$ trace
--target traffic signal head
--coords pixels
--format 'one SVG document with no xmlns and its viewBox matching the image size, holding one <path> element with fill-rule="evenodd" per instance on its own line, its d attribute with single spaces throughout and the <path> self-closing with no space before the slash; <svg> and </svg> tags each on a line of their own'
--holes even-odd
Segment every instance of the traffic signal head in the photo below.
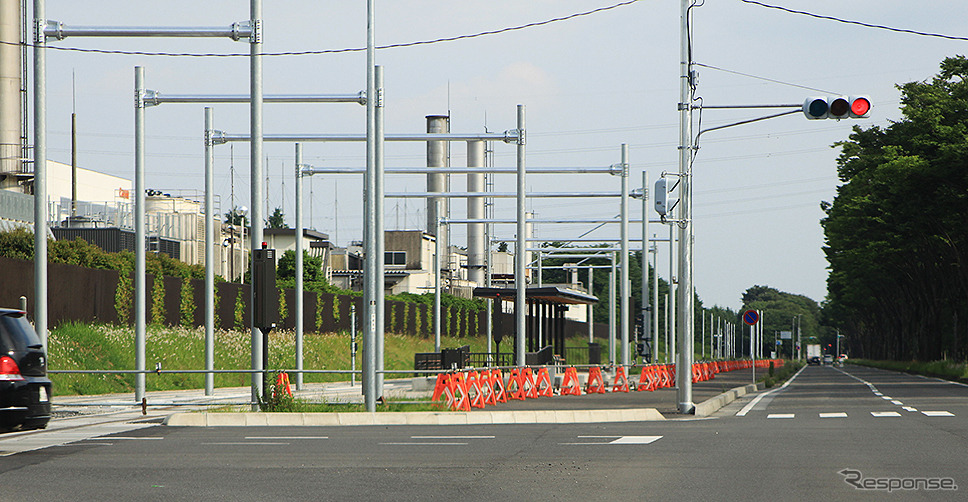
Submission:
<svg viewBox="0 0 968 502">
<path fill-rule="evenodd" d="M 803 105 L 802 110 L 806 118 L 813 120 L 830 118 L 834 119 L 855 118 L 865 118 L 869 117 L 870 101 L 866 96 L 830 96 L 826 97 L 810 97 L 805 100 Z"/>
<path fill-rule="evenodd" d="M 657 213 L 663 215 L 667 214 L 670 204 L 668 197 L 668 182 L 666 178 L 660 178 L 655 182 L 654 199 L 654 206 Z"/>
</svg>

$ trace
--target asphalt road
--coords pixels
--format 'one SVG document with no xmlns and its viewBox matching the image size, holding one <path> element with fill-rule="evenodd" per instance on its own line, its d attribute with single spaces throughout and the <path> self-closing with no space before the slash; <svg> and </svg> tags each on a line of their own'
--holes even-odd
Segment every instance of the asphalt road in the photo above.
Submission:
<svg viewBox="0 0 968 502">
<path fill-rule="evenodd" d="M 657 500 L 661 499 L 770 500 L 965 500 L 968 486 L 968 387 L 935 380 L 863 368 L 808 367 L 786 388 L 741 399 L 707 419 L 675 419 L 644 423 L 290 428 L 189 428 L 150 426 L 0 458 L 0 500 L 476 500 Z"/>
</svg>

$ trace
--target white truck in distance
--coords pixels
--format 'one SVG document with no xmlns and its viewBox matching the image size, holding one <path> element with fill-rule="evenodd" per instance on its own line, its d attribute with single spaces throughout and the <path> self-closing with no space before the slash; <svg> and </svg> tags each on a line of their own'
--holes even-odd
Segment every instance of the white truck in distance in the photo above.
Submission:
<svg viewBox="0 0 968 502">
<path fill-rule="evenodd" d="M 806 344 L 806 359 L 809 364 L 814 364 L 818 365 L 821 364 L 822 360 L 821 348 L 819 344 Z"/>
</svg>

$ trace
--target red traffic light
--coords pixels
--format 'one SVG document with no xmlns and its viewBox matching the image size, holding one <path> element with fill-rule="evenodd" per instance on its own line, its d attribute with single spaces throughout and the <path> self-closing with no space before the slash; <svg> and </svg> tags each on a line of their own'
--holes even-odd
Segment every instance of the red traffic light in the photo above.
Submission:
<svg viewBox="0 0 968 502">
<path fill-rule="evenodd" d="M 871 104 L 868 98 L 862 96 L 850 97 L 850 116 L 853 118 L 863 118 L 868 117 L 871 106 Z"/>
<path fill-rule="evenodd" d="M 802 110 L 806 118 L 813 120 L 830 118 L 839 120 L 846 118 L 868 118 L 871 105 L 870 100 L 865 96 L 830 96 L 822 97 L 810 97 L 805 100 L 803 105 Z"/>
</svg>

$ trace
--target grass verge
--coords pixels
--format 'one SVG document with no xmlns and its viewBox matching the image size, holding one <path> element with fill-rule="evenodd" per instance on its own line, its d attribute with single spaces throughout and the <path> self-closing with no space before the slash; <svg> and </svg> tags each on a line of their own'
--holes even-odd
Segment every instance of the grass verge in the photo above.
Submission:
<svg viewBox="0 0 968 502">
<path fill-rule="evenodd" d="M 48 362 L 50 370 L 130 370 L 135 369 L 134 330 L 129 327 L 68 323 L 51 330 L 48 341 Z M 204 328 L 189 329 L 178 327 L 148 326 L 146 336 L 146 368 L 153 369 L 160 363 L 163 370 L 205 370 Z M 50 374 L 56 396 L 125 393 L 134 391 L 135 375 L 131 374 Z M 350 334 L 308 334 L 304 336 L 304 369 L 350 369 Z M 251 367 L 250 334 L 246 331 L 216 331 L 215 337 L 214 367 L 218 369 L 247 369 Z M 412 370 L 415 352 L 433 352 L 434 339 L 387 334 L 385 338 L 385 369 L 390 370 Z M 291 331 L 269 333 L 269 369 L 291 369 L 295 367 L 295 334 Z M 204 388 L 205 374 L 149 374 L 145 377 L 147 391 Z M 442 347 L 447 348 L 469 345 L 474 353 L 486 351 L 486 341 L 482 338 L 460 338 L 442 337 Z M 242 387 L 250 385 L 249 374 L 215 374 L 215 387 Z M 348 374 L 305 374 L 304 381 L 308 383 L 350 380 Z M 362 348 L 356 355 L 356 368 L 362 369 Z"/>
</svg>

